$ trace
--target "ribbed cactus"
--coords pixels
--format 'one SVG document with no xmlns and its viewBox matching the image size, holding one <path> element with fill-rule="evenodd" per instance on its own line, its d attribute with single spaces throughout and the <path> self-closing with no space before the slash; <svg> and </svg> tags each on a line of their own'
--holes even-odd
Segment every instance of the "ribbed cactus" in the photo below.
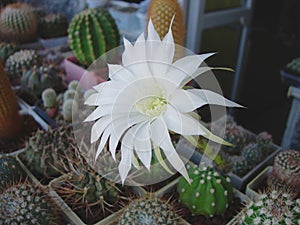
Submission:
<svg viewBox="0 0 300 225">
<path fill-rule="evenodd" d="M 23 120 L 22 116 L 19 115 L 19 110 L 18 105 L 15 94 L 12 89 L 8 78 L 4 70 L 1 61 L 0 63 L 0 117 L 0 139 L 10 139 L 18 136 L 18 134 L 22 131 L 23 125 Z"/>
<path fill-rule="evenodd" d="M 246 145 L 243 149 L 241 154 L 244 160 L 250 165 L 255 165 L 260 162 L 261 162 L 263 156 L 261 150 L 256 143 L 251 143 L 247 145 Z"/>
<path fill-rule="evenodd" d="M 57 210 L 49 197 L 44 193 L 43 193 L 42 189 L 26 181 L 27 182 L 21 183 L 17 183 L 12 185 L 6 189 L 0 192 L 0 225 L 26 224 L 37 225 L 56 225 L 61 223 Z"/>
<path fill-rule="evenodd" d="M 13 54 L 13 53 L 17 51 L 17 49 L 16 45 L 12 43 L 0 42 L 0 61 L 1 59 L 4 64 L 5 62 L 9 56 Z"/>
<path fill-rule="evenodd" d="M 226 178 L 220 174 L 211 167 L 207 167 L 204 165 L 200 165 L 200 167 L 195 166 L 193 167 L 189 167 L 188 170 L 189 176 L 191 180 L 191 185 L 182 177 L 179 181 L 177 186 L 177 190 L 181 203 L 187 206 L 192 213 L 198 215 L 210 216 L 224 214 L 227 208 L 233 197 L 233 188 L 228 177 Z"/>
<path fill-rule="evenodd" d="M 87 9 L 74 16 L 70 24 L 68 29 L 69 39 L 69 43 L 72 50 L 79 62 L 85 66 L 89 66 L 91 64 L 99 57 L 106 52 L 113 48 L 117 47 L 120 43 L 120 35 L 116 24 L 114 20 L 108 11 L 104 9 L 94 8 L 90 9 Z"/>
<path fill-rule="evenodd" d="M 29 71 L 24 72 L 21 81 L 21 87 L 23 91 L 29 94 L 34 98 L 37 99 L 41 97 L 42 91 L 46 89 L 47 88 L 52 88 L 58 92 L 62 91 L 64 87 L 62 82 L 62 78 L 60 74 L 59 68 L 53 65 L 50 65 L 46 66 L 35 66 L 28 70 Z"/>
<path fill-rule="evenodd" d="M 7 59 L 5 65 L 5 69 L 11 81 L 16 82 L 20 82 L 23 72 L 28 70 L 34 66 L 35 65 L 39 64 L 39 57 L 35 51 L 33 50 L 21 50 L 16 52 Z"/>
<path fill-rule="evenodd" d="M 69 171 L 69 161 L 73 162 L 75 157 L 75 149 L 77 144 L 74 138 L 71 126 L 70 127 L 61 126 L 55 129 L 48 128 L 50 129 L 46 130 L 38 130 L 26 143 L 25 151 L 20 155 L 21 158 L 33 173 L 40 177 L 45 178 L 53 178 L 58 176 L 64 173 Z"/>
<path fill-rule="evenodd" d="M 128 225 L 132 224 L 141 225 L 180 225 L 179 217 L 176 213 L 171 203 L 161 199 L 149 195 L 136 199 L 129 203 L 125 208 L 119 220 L 119 225 Z"/>
<path fill-rule="evenodd" d="M 249 202 L 236 219 L 236 224 L 247 225 L 265 225 L 269 224 L 272 225 L 278 224 L 283 225 L 300 225 L 300 199 L 294 200 L 292 195 L 288 192 L 272 188 L 260 194 L 258 200 Z"/>
<path fill-rule="evenodd" d="M 175 16 L 172 27 L 173 35 L 175 44 L 179 45 L 184 46 L 185 34 L 185 24 L 181 7 L 177 0 L 152 0 L 150 3 L 148 10 L 148 21 L 151 17 L 153 24 L 161 39 L 167 34 L 169 30 L 169 26 L 173 16 Z"/>
<path fill-rule="evenodd" d="M 273 169 L 273 173 L 279 180 L 287 185 L 292 187 L 298 189 L 298 192 L 300 192 L 299 187 L 300 189 L 300 152 L 295 150 L 286 150 L 288 151 L 283 151 L 279 153 L 276 156 L 274 160 Z"/>
<path fill-rule="evenodd" d="M 10 4 L 3 8 L 0 15 L 0 39 L 7 41 L 26 42 L 33 41 L 37 37 L 37 33 L 38 21 L 36 16 L 31 6 L 25 3 L 16 3 L 14 4 Z"/>
<path fill-rule="evenodd" d="M 59 37 L 67 35 L 68 24 L 68 20 L 67 19 L 64 15 L 60 14 L 49 14 L 44 17 L 42 17 L 39 21 L 38 31 L 39 35 L 43 38 L 52 38 Z"/>
<path fill-rule="evenodd" d="M 15 157 L 10 156 L 0 155 L 0 192 L 5 188 L 10 185 L 17 181 L 20 181 L 26 177 L 24 170 L 21 168 L 18 162 Z"/>
<path fill-rule="evenodd" d="M 232 144 L 232 146 L 225 146 L 223 147 L 224 151 L 230 154 L 239 154 L 247 141 L 247 135 L 243 129 L 243 128 L 234 124 L 230 124 L 226 126 L 224 140 Z"/>
</svg>

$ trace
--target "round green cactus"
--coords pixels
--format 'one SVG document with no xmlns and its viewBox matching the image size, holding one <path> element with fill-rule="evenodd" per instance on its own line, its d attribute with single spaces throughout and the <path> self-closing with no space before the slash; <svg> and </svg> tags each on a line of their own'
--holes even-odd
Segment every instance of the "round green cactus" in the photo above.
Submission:
<svg viewBox="0 0 300 225">
<path fill-rule="evenodd" d="M 224 140 L 232 144 L 234 146 L 225 146 L 223 147 L 225 151 L 226 152 L 230 154 L 238 154 L 241 150 L 247 141 L 248 136 L 247 135 L 245 132 L 242 127 L 238 126 L 235 124 L 228 124 L 226 128 L 225 133 Z"/>
<path fill-rule="evenodd" d="M 10 156 L 0 155 L 0 179 L 1 177 L 0 184 L 0 191 L 8 185 L 9 185 L 15 182 L 15 181 L 19 181 L 26 177 L 26 175 L 24 171 L 20 166 L 18 162 L 14 157 Z"/>
<path fill-rule="evenodd" d="M 10 4 L 1 10 L 0 19 L 0 39 L 11 42 L 11 41 L 20 42 L 26 42 L 33 41 L 37 37 L 37 33 L 38 21 L 36 16 L 31 6 L 25 3 L 13 3 L 15 4 Z"/>
<path fill-rule="evenodd" d="M 67 34 L 68 25 L 68 21 L 66 17 L 64 15 L 60 14 L 48 14 L 40 19 L 39 23 L 38 30 L 39 35 L 43 38 L 53 38 L 57 37 L 66 36 Z"/>
<path fill-rule="evenodd" d="M 295 150 L 287 150 L 281 152 L 277 154 L 274 160 L 273 168 L 274 174 L 279 180 L 287 185 L 292 187 L 298 189 L 298 192 L 300 192 L 299 188 L 300 186 L 300 152 Z"/>
<path fill-rule="evenodd" d="M 263 156 L 261 151 L 257 144 L 253 143 L 251 143 L 247 145 L 243 148 L 241 155 L 242 154 L 243 159 L 250 165 L 255 165 L 259 162 L 261 161 Z"/>
<path fill-rule="evenodd" d="M 17 50 L 17 49 L 16 45 L 12 43 L 0 42 L 0 61 L 1 59 L 4 64 L 5 62 L 9 56 L 16 52 Z"/>
<path fill-rule="evenodd" d="M 170 203 L 161 199 L 157 198 L 147 195 L 147 196 L 140 198 L 134 200 L 127 205 L 124 210 L 119 220 L 119 225 L 139 224 L 140 225 L 176 225 L 180 224 L 178 216 Z"/>
<path fill-rule="evenodd" d="M 42 98 L 43 104 L 45 108 L 52 108 L 57 106 L 57 95 L 55 90 L 51 88 L 49 88 L 45 89 L 42 93 Z"/>
<path fill-rule="evenodd" d="M 73 135 L 72 128 L 64 126 L 59 127 L 55 129 L 48 128 L 50 129 L 46 130 L 39 130 L 28 140 L 26 144 L 25 151 L 20 155 L 22 159 L 29 168 L 33 173 L 40 177 L 48 178 L 52 178 L 57 177 L 63 173 L 69 171 L 68 165 L 68 161 L 73 161 L 75 157 L 75 149 L 77 145 Z"/>
<path fill-rule="evenodd" d="M 300 225 L 300 199 L 293 200 L 293 196 L 289 193 L 285 191 L 275 189 L 271 189 L 266 191 L 259 196 L 258 200 L 252 201 L 245 206 L 241 213 L 236 220 L 237 224 L 247 225 L 251 224 L 256 225 L 277 224 L 288 225 L 288 224 L 295 225 Z"/>
<path fill-rule="evenodd" d="M 188 173 L 191 180 L 191 185 L 182 177 L 180 179 L 177 186 L 177 190 L 181 203 L 187 206 L 192 213 L 198 215 L 210 216 L 223 214 L 226 210 L 233 197 L 233 188 L 228 177 L 226 178 L 220 174 L 211 167 L 207 167 L 204 165 L 200 165 L 200 167 L 195 166 L 188 168 Z"/>
<path fill-rule="evenodd" d="M 5 65 L 5 70 L 10 79 L 10 81 L 14 81 L 15 80 L 20 82 L 20 80 L 23 74 L 23 72 L 28 70 L 34 66 L 34 65 L 38 65 L 40 62 L 39 56 L 37 54 L 34 50 L 21 50 L 16 52 L 7 59 Z"/>
<path fill-rule="evenodd" d="M 94 8 L 90 9 L 87 9 L 74 16 L 70 24 L 68 29 L 69 39 L 69 43 L 72 50 L 77 59 L 82 65 L 87 66 L 91 65 L 96 59 L 106 52 L 116 47 L 120 44 L 120 35 L 117 27 L 115 22 L 113 18 L 107 10 L 98 8 Z"/>
<path fill-rule="evenodd" d="M 11 224 L 20 224 L 43 225 L 56 225 L 61 223 L 57 210 L 49 197 L 38 187 L 26 181 L 27 182 L 14 184 L 2 191 L 0 191 L 0 225 Z"/>
<path fill-rule="evenodd" d="M 53 65 L 49 65 L 47 66 L 38 66 L 40 67 L 35 66 L 27 71 L 23 73 L 23 75 L 21 81 L 21 87 L 23 91 L 31 95 L 33 98 L 38 99 L 46 88 L 52 88 L 58 92 L 62 91 L 64 87 L 63 86 L 62 79 L 60 75 L 59 68 Z"/>
</svg>

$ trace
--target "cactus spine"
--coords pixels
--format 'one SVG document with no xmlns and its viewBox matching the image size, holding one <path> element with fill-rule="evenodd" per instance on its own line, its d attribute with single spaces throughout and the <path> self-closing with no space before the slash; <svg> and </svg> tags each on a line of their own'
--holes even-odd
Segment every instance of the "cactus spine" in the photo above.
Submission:
<svg viewBox="0 0 300 225">
<path fill-rule="evenodd" d="M 0 15 L 0 38 L 6 41 L 27 42 L 32 41 L 36 38 L 37 34 L 37 27 L 38 25 L 37 18 L 31 6 L 25 3 L 16 3 L 14 4 L 10 4 L 3 8 Z"/>
<path fill-rule="evenodd" d="M 69 43 L 72 50 L 79 62 L 85 66 L 88 66 L 93 63 L 96 59 L 109 50 L 113 48 L 118 46 L 120 42 L 120 37 L 118 29 L 114 20 L 107 10 L 96 8 L 91 9 L 87 9 L 74 16 L 70 24 L 68 29 L 69 39 Z"/>
<path fill-rule="evenodd" d="M 120 217 L 118 225 L 123 225 L 136 224 L 145 225 L 176 225 L 180 224 L 179 219 L 172 205 L 168 202 L 158 198 L 153 197 L 149 195 L 144 196 L 146 197 L 139 198 L 134 200 L 125 207 L 124 211 Z"/>
<path fill-rule="evenodd" d="M 180 179 L 177 186 L 177 192 L 179 193 L 179 197 L 182 204 L 186 205 L 193 214 L 208 216 L 219 215 L 225 213 L 228 206 L 233 197 L 233 188 L 228 177 L 226 178 L 221 175 L 217 172 L 211 167 L 207 167 L 204 165 L 200 165 L 200 167 L 195 166 L 193 167 L 189 167 L 188 170 L 189 176 L 191 180 L 191 185 L 183 178 Z"/>
<path fill-rule="evenodd" d="M 161 39 L 168 33 L 169 29 L 169 25 L 173 17 L 174 15 L 175 17 L 172 26 L 173 35 L 175 44 L 179 45 L 184 46 L 185 32 L 185 28 L 183 14 L 181 7 L 178 2 L 177 0 L 152 0 L 150 3 L 148 10 L 148 21 L 151 17 L 153 24 Z"/>
<path fill-rule="evenodd" d="M 1 192 L 0 193 L 0 225 L 11 224 L 21 224 L 44 225 L 55 225 L 60 224 L 60 220 L 56 209 L 52 203 L 50 198 L 38 187 L 26 181 L 27 182 L 14 184 L 9 187 Z"/>
<path fill-rule="evenodd" d="M 22 131 L 23 123 L 23 119 L 19 114 L 18 109 L 19 111 L 18 105 L 15 94 L 14 93 L 12 89 L 8 78 L 5 72 L 1 63 L 0 61 L 0 117 L 0 139 L 9 139 L 15 137 Z"/>
</svg>

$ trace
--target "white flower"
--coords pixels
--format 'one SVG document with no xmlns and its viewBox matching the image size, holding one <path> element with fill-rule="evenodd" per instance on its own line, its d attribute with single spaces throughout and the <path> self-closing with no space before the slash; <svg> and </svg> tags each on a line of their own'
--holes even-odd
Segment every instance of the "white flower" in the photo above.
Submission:
<svg viewBox="0 0 300 225">
<path fill-rule="evenodd" d="M 146 40 L 142 33 L 134 45 L 124 39 L 125 49 L 122 56 L 122 65 L 108 65 L 110 80 L 93 87 L 97 92 L 88 98 L 85 103 L 97 107 L 88 117 L 85 121 L 96 121 L 92 128 L 91 135 L 91 142 L 93 143 L 100 139 L 96 157 L 97 158 L 107 143 L 109 143 L 109 149 L 114 159 L 117 146 L 121 142 L 121 160 L 119 164 L 119 173 L 123 184 L 132 166 L 138 163 L 137 157 L 149 171 L 153 149 L 162 150 L 170 164 L 189 181 L 188 175 L 183 162 L 172 145 L 169 131 L 184 135 L 202 135 L 214 141 L 223 143 L 222 139 L 214 135 L 208 130 L 196 119 L 191 114 L 194 110 L 207 104 L 213 104 L 232 107 L 239 107 L 241 106 L 226 99 L 220 95 L 209 90 L 195 89 L 183 90 L 185 84 L 200 74 L 209 71 L 211 67 L 199 67 L 206 58 L 214 54 L 190 55 L 173 62 L 175 48 L 171 28 L 162 41 L 150 21 L 148 27 L 148 36 Z"/>
</svg>

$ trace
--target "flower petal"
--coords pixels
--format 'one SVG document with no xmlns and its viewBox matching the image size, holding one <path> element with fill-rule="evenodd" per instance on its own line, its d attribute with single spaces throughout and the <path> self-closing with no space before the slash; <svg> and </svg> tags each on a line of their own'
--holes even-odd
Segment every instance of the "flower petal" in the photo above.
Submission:
<svg viewBox="0 0 300 225">
<path fill-rule="evenodd" d="M 150 127 L 151 133 L 151 138 L 154 144 L 160 147 L 163 151 L 168 160 L 175 170 L 176 169 L 189 183 L 190 181 L 189 176 L 186 170 L 185 165 L 179 156 L 174 148 L 170 138 L 166 124 L 164 122 L 161 118 L 157 118 L 151 125 Z"/>
<path fill-rule="evenodd" d="M 95 160 L 97 160 L 97 159 L 103 150 L 111 133 L 111 130 L 109 125 L 104 131 L 102 135 L 101 139 L 96 152 Z M 115 161 L 115 158 L 114 159 Z"/>
<path fill-rule="evenodd" d="M 98 107 L 83 121 L 86 122 L 94 121 L 96 120 L 103 116 L 107 115 L 111 113 L 112 106 L 110 105 L 104 105 L 99 107 Z"/>
<path fill-rule="evenodd" d="M 198 125 L 200 124 L 197 120 L 190 116 L 186 114 L 184 114 L 176 110 L 173 106 L 169 105 L 168 105 L 165 113 L 163 116 L 163 118 L 166 124 L 168 129 L 182 135 L 202 135 L 206 133 L 201 129 L 202 128 Z"/>
<path fill-rule="evenodd" d="M 110 122 L 111 124 L 111 119 L 112 119 L 110 115 L 103 117 L 96 121 L 92 127 L 91 134 L 91 143 L 93 143 L 99 139 L 99 138 L 102 134 L 105 129 L 108 125 Z"/>
<path fill-rule="evenodd" d="M 131 168 L 131 164 L 132 154 L 133 151 L 130 145 L 133 140 L 128 139 L 128 138 L 125 133 L 125 135 L 122 142 L 121 149 L 121 160 L 118 167 L 120 176 L 121 178 L 122 184 L 124 184 L 126 178 Z M 126 141 L 126 144 L 123 144 L 125 143 Z M 124 140 L 124 143 L 123 142 Z"/>
</svg>

